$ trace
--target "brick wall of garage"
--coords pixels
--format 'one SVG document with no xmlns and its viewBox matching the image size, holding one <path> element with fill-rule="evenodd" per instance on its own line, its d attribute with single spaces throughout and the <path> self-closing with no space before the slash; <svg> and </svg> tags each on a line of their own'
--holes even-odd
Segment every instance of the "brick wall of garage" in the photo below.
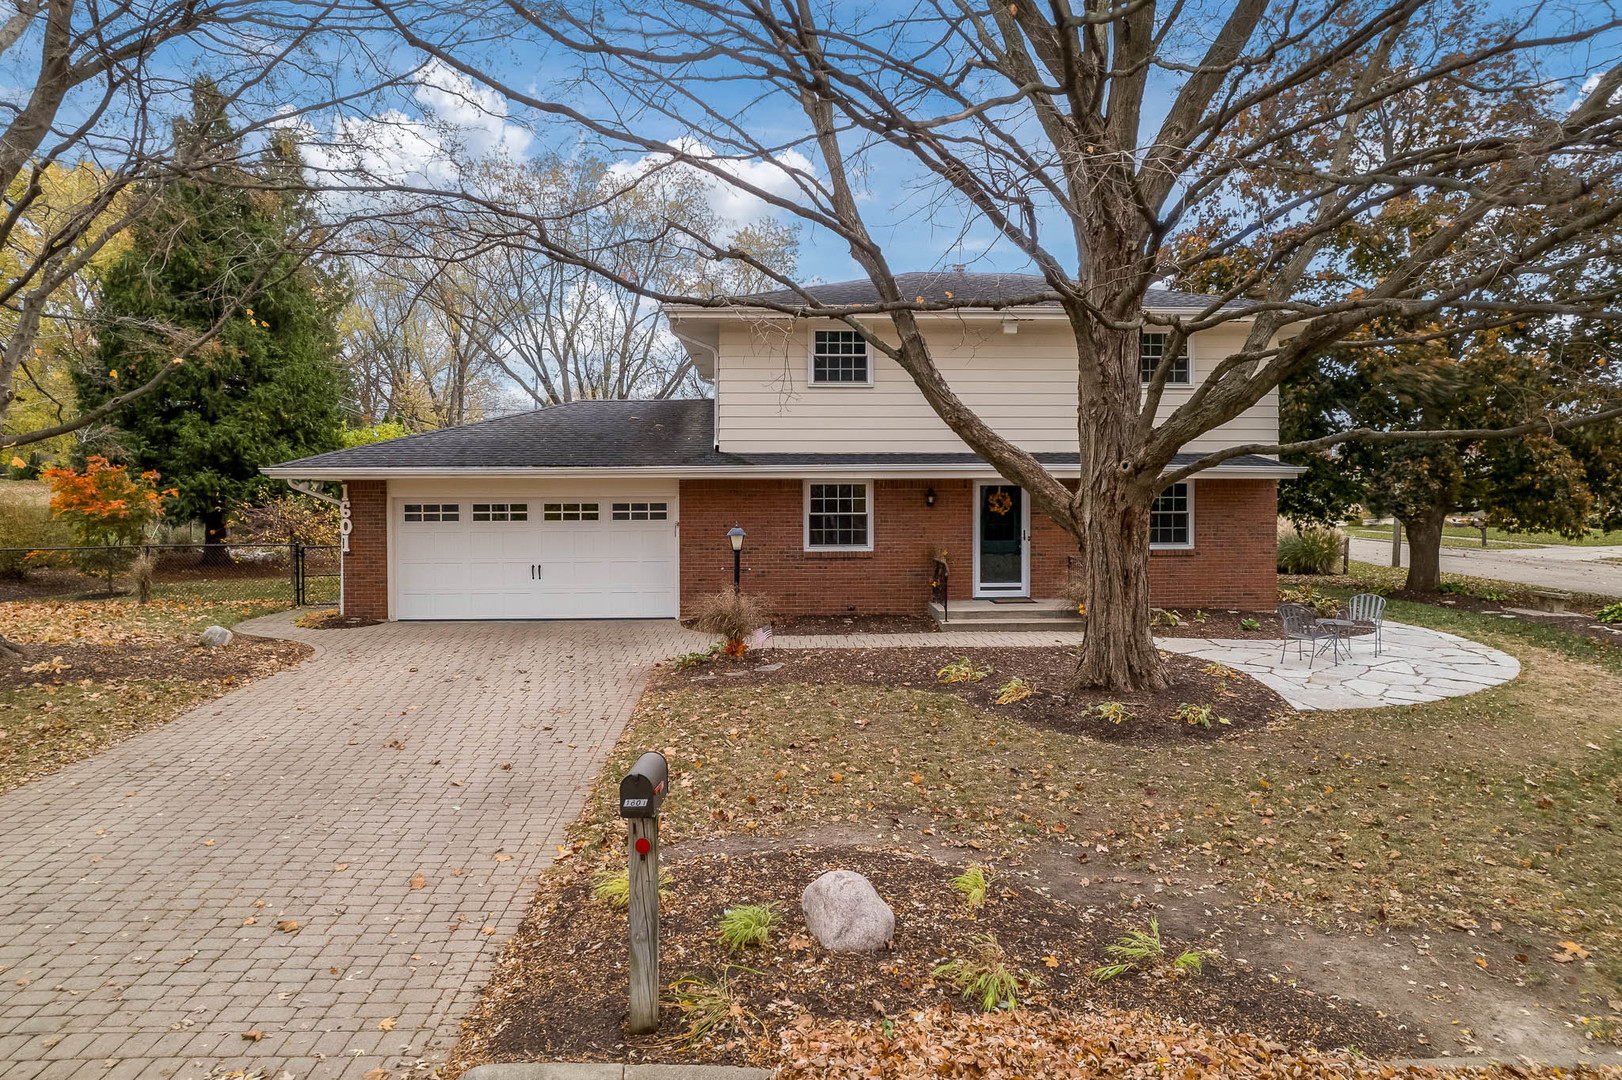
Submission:
<svg viewBox="0 0 1622 1080">
<path fill-rule="evenodd" d="M 951 598 L 966 599 L 972 594 L 973 482 L 968 480 L 880 480 L 875 483 L 872 552 L 808 552 L 803 549 L 803 485 L 801 480 L 684 480 L 680 491 L 682 611 L 689 614 L 701 596 L 731 586 L 731 554 L 725 534 L 735 524 L 746 529 L 743 588 L 769 594 L 783 614 L 921 613 L 928 604 L 931 554 L 944 548 L 952 569 Z M 1151 592 L 1157 605 L 1262 610 L 1275 606 L 1276 481 L 1224 480 L 1196 481 L 1194 499 L 1195 547 L 1187 551 L 1155 551 L 1151 557 Z M 1039 512 L 1033 512 L 1031 548 L 1032 595 L 1057 596 L 1076 548 L 1067 535 Z M 926 505 L 926 491 L 934 488 L 935 505 Z"/>
<path fill-rule="evenodd" d="M 346 615 L 380 619 L 388 619 L 388 553 L 387 548 L 388 504 L 386 480 L 356 480 L 347 483 L 353 525 L 348 551 L 343 564 L 343 609 Z"/>
</svg>

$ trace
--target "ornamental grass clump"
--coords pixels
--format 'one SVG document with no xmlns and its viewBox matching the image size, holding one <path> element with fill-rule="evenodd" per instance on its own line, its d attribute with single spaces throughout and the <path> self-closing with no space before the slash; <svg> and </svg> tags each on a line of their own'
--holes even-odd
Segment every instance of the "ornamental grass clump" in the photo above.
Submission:
<svg viewBox="0 0 1622 1080">
<path fill-rule="evenodd" d="M 720 943 L 731 951 L 738 952 L 750 946 L 764 946 L 768 942 L 770 928 L 775 924 L 775 910 L 777 906 L 776 902 L 759 905 L 744 905 L 726 910 L 720 921 L 718 939 Z"/>
<path fill-rule="evenodd" d="M 769 598 L 761 595 L 725 590 L 705 596 L 699 601 L 693 626 L 701 632 L 715 634 L 723 639 L 722 652 L 729 657 L 742 656 L 749 648 L 749 638 L 770 620 L 773 606 Z"/>
<path fill-rule="evenodd" d="M 716 979 L 697 977 L 683 978 L 671 984 L 669 1001 L 683 1013 L 684 1028 L 671 1042 L 687 1049 L 695 1047 L 710 1036 L 729 1032 L 746 1037 L 752 1037 L 758 1024 L 764 1031 L 764 1026 L 756 1014 L 746 1009 L 734 988 L 729 971 L 756 971 L 736 965 L 730 966 Z"/>
<path fill-rule="evenodd" d="M 1026 971 L 1016 971 L 1008 966 L 1006 954 L 993 935 L 988 934 L 971 941 L 971 957 L 946 962 L 933 969 L 932 976 L 949 984 L 967 1001 L 987 1013 L 997 1009 L 1016 1010 L 1020 1000 L 1043 984 L 1038 977 Z"/>
<path fill-rule="evenodd" d="M 629 873 L 627 868 L 616 871 L 606 871 L 597 877 L 592 893 L 597 899 L 605 901 L 612 907 L 622 909 L 627 908 L 629 904 Z M 661 905 L 668 901 L 671 895 L 669 873 L 661 870 L 658 888 L 658 897 Z"/>
<path fill-rule="evenodd" d="M 978 910 L 984 906 L 986 900 L 988 885 L 993 873 L 977 863 L 969 866 L 966 870 L 951 881 L 952 888 L 962 895 L 967 906 L 972 910 Z"/>
<path fill-rule="evenodd" d="M 1345 534 L 1338 529 L 1320 526 L 1297 526 L 1281 520 L 1278 527 L 1277 542 L 1277 570 L 1284 574 L 1325 575 L 1332 574 L 1345 542 Z"/>
<path fill-rule="evenodd" d="M 963 682 L 980 682 L 993 673 L 993 669 L 989 666 L 977 667 L 966 654 L 958 660 L 947 664 L 936 673 L 940 682 L 948 684 Z"/>
<path fill-rule="evenodd" d="M 1089 973 L 1097 982 L 1105 982 L 1133 970 L 1147 970 L 1169 978 L 1198 975 L 1202 969 L 1205 954 L 1199 950 L 1185 950 L 1167 962 L 1157 920 L 1151 918 L 1146 929 L 1129 930 L 1104 951 L 1113 961 L 1095 968 Z"/>
</svg>

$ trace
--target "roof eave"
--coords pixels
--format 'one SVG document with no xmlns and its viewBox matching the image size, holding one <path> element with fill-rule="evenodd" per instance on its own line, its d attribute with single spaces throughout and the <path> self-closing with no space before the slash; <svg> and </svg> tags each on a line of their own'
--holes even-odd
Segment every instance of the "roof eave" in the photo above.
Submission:
<svg viewBox="0 0 1622 1080">
<path fill-rule="evenodd" d="M 935 479 L 992 477 L 999 475 L 989 465 L 978 463 L 902 464 L 846 463 L 829 464 L 581 467 L 504 466 L 425 467 L 421 466 L 367 467 L 300 467 L 296 463 L 262 468 L 261 473 L 275 479 L 337 481 L 422 478 L 579 479 L 641 478 L 648 479 L 697 479 L 716 478 L 797 479 L 812 476 L 882 477 L 892 479 Z M 1201 471 L 1196 477 L 1264 479 L 1289 479 L 1306 472 L 1304 468 L 1279 463 L 1265 466 L 1220 465 Z M 1079 465 L 1052 465 L 1046 471 L 1062 479 L 1080 476 Z"/>
</svg>

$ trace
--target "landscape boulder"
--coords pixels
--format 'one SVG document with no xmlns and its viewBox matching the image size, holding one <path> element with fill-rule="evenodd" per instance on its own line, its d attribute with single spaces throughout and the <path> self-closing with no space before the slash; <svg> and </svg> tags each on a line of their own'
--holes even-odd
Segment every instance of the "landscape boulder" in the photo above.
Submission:
<svg viewBox="0 0 1622 1080">
<path fill-rule="evenodd" d="M 865 876 L 850 870 L 834 870 L 821 875 L 807 886 L 802 895 L 802 908 L 807 926 L 819 942 L 830 951 L 872 951 L 888 946 L 894 938 L 895 915 Z"/>
<path fill-rule="evenodd" d="M 203 646 L 212 648 L 225 646 L 230 644 L 234 637 L 233 633 L 228 629 L 217 625 L 213 625 L 204 630 L 201 635 L 200 641 Z"/>
</svg>

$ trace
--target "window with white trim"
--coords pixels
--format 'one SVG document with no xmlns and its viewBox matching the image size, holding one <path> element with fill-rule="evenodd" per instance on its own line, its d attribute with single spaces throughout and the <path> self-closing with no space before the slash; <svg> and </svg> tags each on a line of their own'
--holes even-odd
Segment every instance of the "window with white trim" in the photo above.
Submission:
<svg viewBox="0 0 1622 1080">
<path fill-rule="evenodd" d="M 459 504 L 444 504 L 427 503 L 423 504 L 404 504 L 404 522 L 413 523 L 455 522 L 459 520 Z"/>
<path fill-rule="evenodd" d="M 867 342 L 854 330 L 819 330 L 814 332 L 810 380 L 812 384 L 868 384 L 871 380 Z"/>
<path fill-rule="evenodd" d="M 548 521 L 575 522 L 580 521 L 599 521 L 599 505 L 594 502 L 548 502 L 543 504 L 543 520 Z"/>
<path fill-rule="evenodd" d="M 805 502 L 806 520 L 805 545 L 808 550 L 872 550 L 871 487 L 867 482 L 807 482 Z"/>
<path fill-rule="evenodd" d="M 668 515 L 668 504 L 664 502 L 615 502 L 611 508 L 611 519 L 617 521 L 659 521 L 666 520 Z"/>
<path fill-rule="evenodd" d="M 1164 355 L 1168 333 L 1144 333 L 1140 334 L 1140 379 L 1143 384 L 1148 384 Z M 1187 338 L 1185 336 L 1178 354 L 1173 361 L 1166 381 L 1168 385 L 1178 384 L 1186 385 L 1191 383 L 1191 367 L 1189 358 Z"/>
<path fill-rule="evenodd" d="M 1192 499 L 1190 485 L 1185 482 L 1170 485 L 1157 496 L 1151 508 L 1150 521 L 1150 547 L 1188 548 L 1193 546 L 1192 519 Z"/>
<path fill-rule="evenodd" d="M 477 522 L 524 522 L 528 520 L 527 503 L 494 503 L 484 504 L 474 503 L 472 507 L 472 521 Z"/>
</svg>

